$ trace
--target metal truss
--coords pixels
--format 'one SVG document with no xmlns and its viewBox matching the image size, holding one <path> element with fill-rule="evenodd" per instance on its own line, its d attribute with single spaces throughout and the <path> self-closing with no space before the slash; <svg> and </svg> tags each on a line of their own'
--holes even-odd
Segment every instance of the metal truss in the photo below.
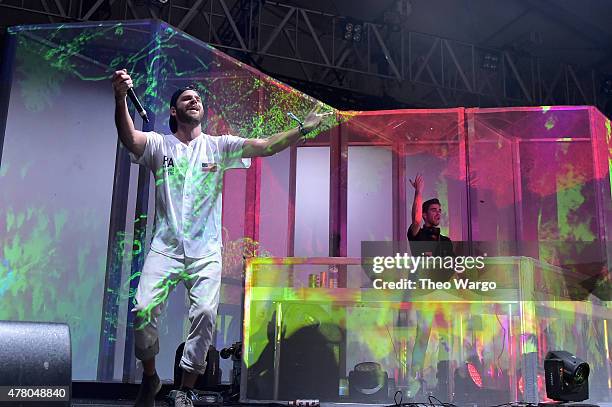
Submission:
<svg viewBox="0 0 612 407">
<path fill-rule="evenodd" d="M 565 63 L 546 60 L 505 50 L 483 48 L 476 45 L 407 30 L 404 26 L 362 21 L 269 0 L 168 0 L 164 2 L 157 0 L 0 0 L 0 8 L 16 9 L 46 17 L 49 22 L 156 18 L 160 19 L 253 65 L 271 75 L 290 78 L 299 81 L 352 91 L 362 94 L 395 99 L 403 104 L 420 107 L 548 105 L 559 104 L 582 104 L 597 105 L 606 102 L 598 99 L 598 74 L 594 70 Z M 362 26 L 361 41 L 344 40 L 345 27 L 348 22 Z"/>
</svg>

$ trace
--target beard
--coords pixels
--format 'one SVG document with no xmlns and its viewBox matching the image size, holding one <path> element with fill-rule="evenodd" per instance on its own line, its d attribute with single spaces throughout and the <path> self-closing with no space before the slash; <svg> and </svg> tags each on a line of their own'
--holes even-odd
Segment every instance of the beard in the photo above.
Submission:
<svg viewBox="0 0 612 407">
<path fill-rule="evenodd" d="M 182 123 L 189 125 L 196 125 L 200 124 L 202 120 L 203 112 L 199 112 L 201 113 L 197 116 L 199 117 L 190 116 L 185 110 L 178 110 L 177 108 L 176 113 L 177 122 Z"/>
<path fill-rule="evenodd" d="M 431 225 L 437 227 L 439 226 L 441 219 L 429 218 L 424 216 L 423 218 L 424 220 L 425 221 Z"/>
</svg>

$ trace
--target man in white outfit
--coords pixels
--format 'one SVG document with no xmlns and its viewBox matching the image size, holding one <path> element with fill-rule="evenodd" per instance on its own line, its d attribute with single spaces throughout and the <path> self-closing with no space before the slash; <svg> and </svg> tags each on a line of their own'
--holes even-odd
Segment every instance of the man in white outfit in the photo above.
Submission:
<svg viewBox="0 0 612 407">
<path fill-rule="evenodd" d="M 181 388 L 170 393 L 176 407 L 192 406 L 193 387 L 199 374 L 203 374 L 206 367 L 206 354 L 211 343 L 219 299 L 221 276 L 221 196 L 223 172 L 231 168 L 248 168 L 251 157 L 270 156 L 290 146 L 320 124 L 322 116 L 314 112 L 309 113 L 304 122 L 296 128 L 261 139 L 247 139 L 231 135 L 211 136 L 203 133 L 201 127 L 204 110 L 199 93 L 191 88 L 181 88 L 174 93 L 170 102 L 170 127 L 173 134 L 163 135 L 153 132 L 143 132 L 136 130 L 127 108 L 126 95 L 133 82 L 126 70 L 115 71 L 112 79 L 116 102 L 115 121 L 119 138 L 129 151 L 133 162 L 146 166 L 154 173 L 156 186 L 155 205 L 155 230 L 150 250 L 146 257 L 135 298 L 135 356 L 142 361 L 144 372 L 135 406 L 154 406 L 154 400 L 161 387 L 155 366 L 155 356 L 159 351 L 157 322 L 169 293 L 178 282 L 183 281 L 189 293 L 190 304 L 189 317 L 191 326 L 180 363 L 183 372 Z"/>
</svg>

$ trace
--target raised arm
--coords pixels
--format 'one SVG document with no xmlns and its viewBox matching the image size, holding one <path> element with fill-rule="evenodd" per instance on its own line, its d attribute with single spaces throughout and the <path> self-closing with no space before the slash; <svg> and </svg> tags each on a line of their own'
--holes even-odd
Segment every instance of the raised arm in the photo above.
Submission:
<svg viewBox="0 0 612 407">
<path fill-rule="evenodd" d="M 414 187 L 415 191 L 412 208 L 412 222 L 410 226 L 409 232 L 412 236 L 416 236 L 421 226 L 422 218 L 422 193 L 424 185 L 424 181 L 421 174 L 417 174 L 414 181 L 410 180 L 411 185 Z"/>
<path fill-rule="evenodd" d="M 141 131 L 135 129 L 133 121 L 128 110 L 126 98 L 128 89 L 133 86 L 132 80 L 129 74 L 127 74 L 127 70 L 123 69 L 115 72 L 112 78 L 112 82 L 115 98 L 115 123 L 120 140 L 129 151 L 140 157 L 144 152 L 146 144 L 146 135 Z"/>
<path fill-rule="evenodd" d="M 246 158 L 250 157 L 267 156 L 273 155 L 283 150 L 296 142 L 305 134 L 315 129 L 319 126 L 324 115 L 316 113 L 316 108 L 309 113 L 304 121 L 303 132 L 299 127 L 286 131 L 277 133 L 264 139 L 248 139 L 244 142 L 242 157 Z"/>
</svg>

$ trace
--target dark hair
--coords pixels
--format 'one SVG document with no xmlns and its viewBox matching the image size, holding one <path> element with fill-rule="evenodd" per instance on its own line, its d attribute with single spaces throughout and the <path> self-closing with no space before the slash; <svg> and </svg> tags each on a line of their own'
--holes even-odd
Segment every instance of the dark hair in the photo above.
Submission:
<svg viewBox="0 0 612 407">
<path fill-rule="evenodd" d="M 429 207 L 433 204 L 441 205 L 439 200 L 436 198 L 432 198 L 434 199 L 430 199 L 422 203 L 422 212 L 424 213 L 428 211 Z"/>
<path fill-rule="evenodd" d="M 182 87 L 176 90 L 173 94 L 170 100 L 170 107 L 176 107 L 177 101 L 181 94 L 188 90 L 192 90 L 198 92 L 197 88 L 193 85 L 187 85 L 189 86 Z M 172 133 L 176 133 L 178 128 L 177 124 L 176 117 L 171 115 L 169 119 L 169 126 Z"/>
</svg>

